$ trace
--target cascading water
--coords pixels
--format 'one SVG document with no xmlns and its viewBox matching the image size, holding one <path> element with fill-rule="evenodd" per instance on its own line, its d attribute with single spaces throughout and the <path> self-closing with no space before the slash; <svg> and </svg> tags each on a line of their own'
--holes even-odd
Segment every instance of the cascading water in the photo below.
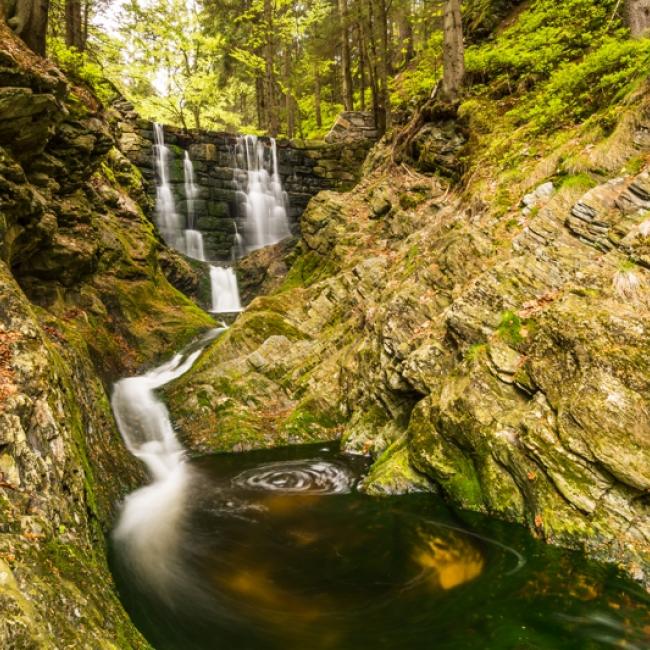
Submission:
<svg viewBox="0 0 650 650">
<path fill-rule="evenodd" d="M 186 229 L 183 229 L 183 220 L 176 207 L 170 183 L 169 164 L 171 153 L 164 140 L 164 131 L 162 125 L 154 123 L 156 168 L 158 177 L 157 194 L 157 211 L 158 225 L 165 240 L 169 245 L 187 256 L 200 261 L 206 261 L 203 235 L 196 227 L 196 201 L 199 195 L 199 189 L 196 185 L 193 164 L 188 151 L 185 152 L 183 164 L 184 178 L 184 188 L 187 210 Z M 235 312 L 241 311 L 241 306 L 236 275 L 231 268 L 209 265 L 212 305 L 212 311 L 216 313 Z M 239 250 L 243 251 L 243 243 L 235 225 L 235 244 L 233 248 L 234 256 L 241 257 Z"/>
<path fill-rule="evenodd" d="M 154 150 L 157 175 L 156 200 L 157 222 L 162 235 L 168 245 L 191 258 L 205 261 L 203 238 L 202 233 L 194 228 L 195 201 L 198 195 L 198 188 L 195 183 L 192 163 L 186 151 L 184 162 L 184 179 L 187 208 L 187 217 L 186 221 L 177 209 L 170 183 L 169 163 L 171 155 L 170 149 L 165 144 L 163 126 L 154 122 L 154 133 L 155 141 Z"/>
<path fill-rule="evenodd" d="M 156 211 L 158 226 L 163 237 L 169 246 L 183 253 L 186 253 L 185 238 L 183 231 L 183 218 L 177 211 L 171 187 L 169 175 L 169 166 L 170 150 L 165 144 L 163 126 L 154 122 L 154 134 L 155 142 L 154 146 L 155 166 L 157 174 L 156 201 Z"/>
<path fill-rule="evenodd" d="M 228 267 L 210 266 L 210 274 L 212 293 L 212 311 L 215 313 L 229 313 L 238 312 L 242 310 L 236 275 L 233 269 Z"/>
<path fill-rule="evenodd" d="M 188 152 L 186 151 L 184 157 L 183 167 L 184 171 L 184 186 L 187 210 L 187 230 L 185 230 L 185 238 L 186 252 L 187 256 L 201 261 L 205 261 L 205 257 L 203 237 L 202 233 L 195 227 L 195 202 L 198 197 L 199 189 L 195 182 L 193 164 Z"/>
<path fill-rule="evenodd" d="M 130 494 L 125 500 L 118 524 L 113 534 L 114 540 L 123 550 L 123 555 L 141 579 L 155 586 L 162 597 L 172 597 L 168 592 L 172 584 L 177 585 L 182 576 L 182 570 L 176 556 L 188 489 L 192 476 L 185 458 L 185 452 L 176 437 L 166 407 L 156 396 L 155 391 L 187 372 L 198 358 L 206 345 L 222 332 L 222 327 L 209 332 L 193 346 L 160 366 L 142 375 L 124 379 L 115 383 L 111 404 L 119 430 L 130 452 L 145 463 L 152 477 L 152 483 Z"/>
<path fill-rule="evenodd" d="M 187 200 L 188 229 L 195 229 L 195 202 L 199 194 L 199 190 L 195 182 L 193 165 L 188 151 L 186 151 L 184 158 L 184 183 L 186 202 Z"/>
<path fill-rule="evenodd" d="M 247 251 L 252 251 L 278 242 L 290 235 L 287 214 L 287 196 L 282 187 L 279 172 L 276 140 L 272 138 L 270 147 L 265 146 L 256 136 L 249 135 L 238 138 L 235 153 L 235 178 L 238 183 L 245 215 L 244 230 L 244 238 Z M 241 174 L 240 161 L 245 165 L 245 174 Z"/>
<path fill-rule="evenodd" d="M 244 255 L 245 249 L 243 238 L 241 234 L 239 233 L 236 221 L 233 221 L 234 229 L 234 244 L 232 250 L 232 255 L 233 261 L 235 261 Z"/>
</svg>

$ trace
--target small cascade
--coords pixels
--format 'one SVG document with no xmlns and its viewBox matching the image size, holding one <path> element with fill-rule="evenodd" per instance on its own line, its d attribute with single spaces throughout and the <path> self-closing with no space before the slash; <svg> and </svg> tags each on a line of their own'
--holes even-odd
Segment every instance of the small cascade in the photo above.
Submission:
<svg viewBox="0 0 650 650">
<path fill-rule="evenodd" d="M 212 293 L 212 313 L 227 313 L 238 312 L 242 310 L 236 274 L 232 268 L 226 267 L 210 266 L 210 274 Z"/>
<path fill-rule="evenodd" d="M 186 254 L 187 256 L 200 261 L 205 261 L 205 256 L 203 238 L 201 231 L 189 229 L 185 231 L 185 236 Z"/>
<path fill-rule="evenodd" d="M 164 141 L 164 133 L 162 125 L 154 122 L 154 134 L 155 142 L 154 146 L 155 166 L 157 174 L 156 199 L 156 209 L 157 223 L 163 238 L 170 247 L 185 253 L 185 238 L 183 233 L 184 221 L 182 216 L 177 212 L 169 177 L 169 167 L 170 151 Z"/>
<path fill-rule="evenodd" d="M 236 221 L 233 221 L 234 229 L 234 243 L 232 249 L 232 255 L 233 261 L 240 259 L 245 253 L 245 248 L 243 238 L 239 232 Z"/>
<path fill-rule="evenodd" d="M 185 195 L 187 203 L 187 223 L 188 229 L 195 229 L 195 202 L 198 197 L 199 189 L 195 183 L 193 165 L 188 151 L 186 151 L 184 158 L 184 183 Z"/>
<path fill-rule="evenodd" d="M 283 190 L 279 173 L 276 139 L 271 139 L 271 147 L 267 146 L 254 135 L 238 137 L 235 153 L 235 178 L 239 186 L 245 215 L 244 228 L 244 240 L 248 252 L 279 242 L 290 235 L 287 214 L 287 195 Z M 240 160 L 245 167 L 240 169 Z"/>
<path fill-rule="evenodd" d="M 115 384 L 111 404 L 119 430 L 130 452 L 145 463 L 152 477 L 152 483 L 130 494 L 125 500 L 118 524 L 113 534 L 115 542 L 123 548 L 133 570 L 144 580 L 156 586 L 161 596 L 171 599 L 170 586 L 182 580 L 184 572 L 176 555 L 183 526 L 183 518 L 192 475 L 185 458 L 185 453 L 175 435 L 166 406 L 156 395 L 155 391 L 187 372 L 198 358 L 206 345 L 224 330 L 220 328 L 209 332 L 198 342 L 166 363 L 142 375 L 121 380 Z"/>
<path fill-rule="evenodd" d="M 193 165 L 189 152 L 185 152 L 183 163 L 184 179 L 184 188 L 187 210 L 186 221 L 177 211 L 170 183 L 169 164 L 171 153 L 164 140 L 164 131 L 162 125 L 154 123 L 155 145 L 154 149 L 158 182 L 157 189 L 157 220 L 160 231 L 168 245 L 189 257 L 201 261 L 206 261 L 203 235 L 196 227 L 196 201 L 199 195 L 199 189 L 196 184 Z M 251 143 L 251 148 L 258 160 L 256 167 L 259 176 L 264 182 L 254 181 L 259 190 L 255 190 L 253 200 L 269 204 L 267 215 L 275 215 L 275 221 L 266 227 L 260 229 L 259 238 L 254 241 L 263 241 L 267 231 L 280 233 L 281 229 L 278 225 L 280 217 L 286 222 L 286 212 L 282 189 L 277 169 L 277 152 L 273 141 L 271 173 L 266 170 L 264 159 L 264 151 L 255 138 Z M 214 313 L 238 312 L 242 310 L 236 274 L 232 268 L 210 265 L 210 274 L 212 309 Z M 234 222 L 235 235 L 232 253 L 233 261 L 243 256 L 247 248 Z M 271 193 L 263 196 L 263 187 Z M 282 206 L 277 203 L 281 198 Z"/>
</svg>

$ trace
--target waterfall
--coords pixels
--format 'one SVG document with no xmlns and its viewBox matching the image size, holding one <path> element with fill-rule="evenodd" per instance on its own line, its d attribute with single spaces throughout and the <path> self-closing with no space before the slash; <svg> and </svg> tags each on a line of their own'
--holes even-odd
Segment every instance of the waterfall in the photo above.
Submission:
<svg viewBox="0 0 650 650">
<path fill-rule="evenodd" d="M 203 237 L 201 232 L 197 230 L 188 230 L 185 231 L 185 238 L 186 252 L 187 256 L 200 261 L 205 261 L 205 254 L 204 250 Z"/>
<path fill-rule="evenodd" d="M 175 435 L 166 406 L 157 397 L 155 391 L 187 372 L 198 358 L 206 345 L 222 332 L 222 327 L 209 332 L 197 343 L 160 366 L 142 375 L 124 379 L 115 383 L 111 404 L 119 430 L 130 452 L 145 463 L 151 475 L 152 483 L 131 493 L 124 502 L 118 524 L 113 534 L 116 543 L 122 545 L 134 572 L 143 579 L 155 585 L 163 597 L 171 598 L 173 594 L 167 593 L 170 586 L 183 579 L 183 571 L 176 554 L 183 525 L 182 520 L 192 476 L 185 458 L 185 453 Z"/>
<path fill-rule="evenodd" d="M 178 212 L 171 187 L 170 181 L 169 164 L 171 153 L 164 140 L 164 130 L 161 124 L 154 123 L 155 146 L 154 144 L 155 164 L 157 173 L 156 202 L 157 223 L 163 237 L 167 244 L 187 256 L 205 262 L 203 235 L 199 230 L 194 229 L 195 215 L 195 202 L 198 195 L 198 188 L 195 182 L 192 162 L 187 151 L 185 152 L 184 163 L 184 183 L 187 208 L 187 220 Z"/>
<path fill-rule="evenodd" d="M 155 141 L 154 148 L 155 166 L 157 174 L 156 199 L 156 208 L 157 224 L 164 239 L 169 246 L 185 254 L 185 239 L 183 231 L 183 217 L 177 212 L 169 178 L 169 168 L 170 150 L 165 144 L 163 126 L 154 122 L 154 135 Z"/>
<path fill-rule="evenodd" d="M 184 190 L 187 208 L 186 230 L 182 217 L 177 211 L 170 183 L 169 164 L 171 153 L 164 140 L 164 131 L 162 125 L 154 123 L 155 143 L 154 149 L 157 175 L 157 222 L 163 236 L 168 245 L 191 258 L 206 262 L 203 235 L 196 227 L 195 202 L 199 195 L 199 189 L 195 182 L 194 169 L 189 152 L 185 151 L 183 163 L 184 179 Z M 258 162 L 255 164 L 259 178 L 266 174 L 264 183 L 256 182 L 260 189 L 255 191 L 254 202 L 261 200 L 268 203 L 267 216 L 275 215 L 270 223 L 260 231 L 260 238 L 266 237 L 265 232 L 280 232 L 276 223 L 280 217 L 286 221 L 285 201 L 277 168 L 277 152 L 273 141 L 271 177 L 266 169 L 264 159 L 264 150 L 256 139 L 250 143 Z M 236 274 L 232 268 L 210 265 L 210 274 L 212 311 L 216 313 L 235 312 L 242 311 Z M 233 253 L 235 259 L 241 257 L 246 247 L 235 222 L 235 235 Z M 271 194 L 262 198 L 262 187 L 270 190 Z M 277 203 L 281 199 L 282 205 Z"/>
<path fill-rule="evenodd" d="M 242 311 L 237 280 L 234 270 L 228 267 L 210 266 L 210 273 L 212 292 L 212 311 L 215 313 L 225 313 Z"/>
<path fill-rule="evenodd" d="M 278 242 L 290 235 L 287 214 L 287 196 L 282 187 L 279 172 L 276 140 L 271 138 L 270 155 L 266 155 L 269 148 L 254 135 L 238 137 L 235 153 L 235 177 L 238 182 L 245 215 L 244 228 L 244 238 L 247 251 L 252 251 Z M 240 157 L 245 165 L 245 174 L 238 173 Z"/>
<path fill-rule="evenodd" d="M 193 165 L 188 151 L 186 151 L 184 158 L 184 183 L 185 195 L 187 203 L 187 224 L 189 229 L 195 229 L 195 201 L 198 196 L 199 190 L 195 183 Z"/>
<path fill-rule="evenodd" d="M 240 258 L 243 257 L 245 249 L 243 238 L 239 232 L 236 221 L 233 221 L 234 229 L 234 243 L 232 249 L 232 254 L 233 262 Z"/>
</svg>

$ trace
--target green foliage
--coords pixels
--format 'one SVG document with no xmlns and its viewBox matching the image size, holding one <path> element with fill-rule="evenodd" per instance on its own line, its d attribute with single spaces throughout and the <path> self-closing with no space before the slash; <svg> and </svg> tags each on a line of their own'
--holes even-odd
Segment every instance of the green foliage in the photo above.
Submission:
<svg viewBox="0 0 650 650">
<path fill-rule="evenodd" d="M 516 22 L 497 37 L 493 43 L 468 48 L 466 55 L 466 67 L 469 74 L 485 82 L 499 79 L 508 84 L 520 83 L 533 84 L 548 77 L 559 64 L 576 59 L 588 49 L 596 46 L 606 33 L 620 32 L 621 24 L 614 11 L 618 0 L 533 0 L 531 7 L 522 13 Z"/>
<path fill-rule="evenodd" d="M 648 71 L 650 63 L 650 39 L 620 41 L 607 36 L 598 48 L 588 53 L 580 61 L 564 63 L 553 73 L 549 80 L 526 102 L 512 111 L 510 115 L 518 124 L 529 123 L 534 131 L 555 128 L 586 119 L 597 111 L 620 99 L 630 90 L 633 83 Z"/>
<path fill-rule="evenodd" d="M 49 42 L 50 55 L 61 69 L 65 71 L 68 76 L 90 86 L 101 101 L 106 105 L 117 99 L 119 93 L 115 85 L 109 81 L 106 68 L 95 60 L 88 52 L 82 52 L 66 46 L 61 38 L 51 38 Z"/>
<path fill-rule="evenodd" d="M 574 189 L 586 191 L 596 186 L 598 183 L 593 177 L 586 173 L 581 173 L 579 174 L 571 175 L 564 178 L 561 182 L 560 187 L 564 189 Z"/>
<path fill-rule="evenodd" d="M 395 78 L 391 84 L 391 100 L 394 106 L 398 108 L 408 103 L 418 103 L 427 99 L 442 76 L 442 31 L 436 31 L 430 37 L 424 49 L 413 64 L 399 76 Z"/>
<path fill-rule="evenodd" d="M 488 346 L 484 343 L 478 343 L 470 346 L 464 356 L 467 361 L 474 363 L 482 357 L 486 351 Z"/>
</svg>

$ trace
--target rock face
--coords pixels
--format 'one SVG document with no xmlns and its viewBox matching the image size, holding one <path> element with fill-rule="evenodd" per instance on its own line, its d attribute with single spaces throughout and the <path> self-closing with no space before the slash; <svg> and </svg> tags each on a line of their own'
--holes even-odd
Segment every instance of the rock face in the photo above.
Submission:
<svg viewBox="0 0 650 650">
<path fill-rule="evenodd" d="M 146 199 L 140 175 L 117 148 L 110 119 L 86 88 L 72 87 L 57 70 L 28 52 L 6 27 L 0 26 L 0 275 L 0 610 L 0 646 L 4 648 L 135 648 L 148 647 L 120 607 L 106 563 L 104 537 L 111 524 L 117 502 L 145 477 L 125 449 L 114 424 L 107 395 L 112 380 L 132 372 L 152 356 L 164 355 L 213 322 L 165 280 L 158 259 L 161 246 L 142 209 Z M 180 284 L 192 282 L 191 272 L 169 252 L 165 262 Z"/>
<path fill-rule="evenodd" d="M 215 260 L 230 260 L 235 235 L 234 220 L 243 217 L 238 211 L 237 185 L 234 180 L 234 153 L 237 140 L 233 134 L 195 130 L 189 131 L 165 126 L 165 143 L 171 147 L 173 158 L 170 167 L 170 180 L 175 198 L 182 211 L 186 200 L 184 192 L 183 161 L 184 152 L 188 150 L 193 162 L 199 194 L 194 204 L 198 228 L 203 232 L 207 258 Z M 283 188 L 287 192 L 289 208 L 288 215 L 293 232 L 298 233 L 300 217 L 311 197 L 325 189 L 345 190 L 351 188 L 360 178 L 362 163 L 374 141 L 372 134 L 364 133 L 363 137 L 350 141 L 329 144 L 321 141 L 281 140 L 277 141 L 277 153 Z M 145 178 L 150 196 L 155 197 L 155 174 L 153 153 L 154 135 L 152 124 L 139 119 L 129 103 L 122 102 L 115 105 L 120 112 L 121 148 L 140 170 Z"/>
<path fill-rule="evenodd" d="M 648 582 L 650 562 L 650 265 L 648 257 L 650 170 L 619 175 L 623 160 L 647 160 L 650 105 L 647 94 L 638 99 L 631 118 L 582 155 L 599 156 L 601 151 L 616 150 L 620 155 L 589 189 L 551 176 L 532 201 L 540 180 L 523 189 L 505 217 L 490 210 L 488 202 L 468 204 L 442 181 L 386 166 L 390 153 L 379 147 L 369 159 L 382 164 L 348 195 L 322 193 L 312 200 L 302 219 L 302 240 L 283 284 L 272 296 L 257 298 L 195 368 L 167 390 L 176 422 L 189 443 L 200 449 L 236 449 L 341 436 L 345 449 L 372 454 L 378 460 L 363 487 L 374 493 L 431 489 L 462 507 L 525 523 L 536 536 L 621 562 L 637 578 Z"/>
</svg>

